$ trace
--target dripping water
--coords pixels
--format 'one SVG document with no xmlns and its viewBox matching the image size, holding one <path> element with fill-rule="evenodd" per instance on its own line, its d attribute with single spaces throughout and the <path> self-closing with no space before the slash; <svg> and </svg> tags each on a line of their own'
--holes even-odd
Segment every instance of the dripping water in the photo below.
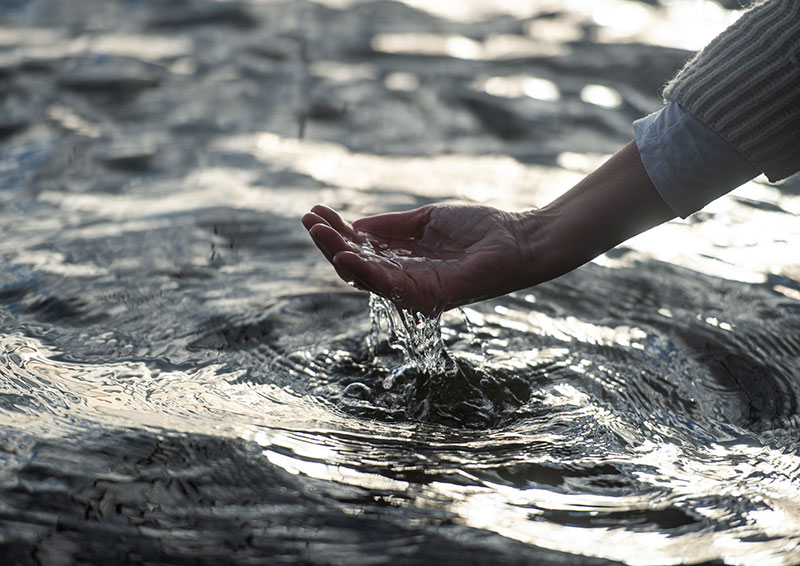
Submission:
<svg viewBox="0 0 800 566">
<path fill-rule="evenodd" d="M 369 300 L 371 326 L 366 343 L 374 366 L 382 377 L 373 386 L 375 404 L 394 409 L 393 418 L 402 413 L 404 419 L 421 420 L 462 428 L 481 428 L 498 425 L 506 420 L 528 401 L 530 394 L 530 385 L 517 373 L 488 365 L 485 358 L 448 350 L 442 332 L 442 315 L 431 317 L 404 309 L 400 309 L 387 299 L 371 293 Z M 476 342 L 474 329 L 466 325 L 467 346 L 473 350 Z M 363 383 L 350 389 L 361 394 Z"/>
<path fill-rule="evenodd" d="M 377 355 L 377 346 L 382 336 L 388 339 L 390 347 L 402 354 L 403 363 L 389 374 L 383 381 L 383 387 L 387 390 L 391 389 L 397 376 L 408 370 L 417 371 L 429 377 L 454 370 L 455 364 L 445 347 L 442 339 L 441 324 L 441 315 L 431 317 L 405 309 L 399 309 L 387 299 L 375 294 L 370 294 L 369 302 L 371 322 L 371 332 L 368 338 L 368 344 L 373 356 Z"/>
</svg>

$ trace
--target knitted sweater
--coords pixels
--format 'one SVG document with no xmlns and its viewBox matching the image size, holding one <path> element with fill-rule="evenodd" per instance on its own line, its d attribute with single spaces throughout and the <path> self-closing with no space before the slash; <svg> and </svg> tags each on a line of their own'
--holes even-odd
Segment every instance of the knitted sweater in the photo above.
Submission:
<svg viewBox="0 0 800 566">
<path fill-rule="evenodd" d="M 689 61 L 683 69 L 665 87 L 663 98 L 677 102 L 726 140 L 773 182 L 786 177 L 800 170 L 800 0 L 766 0 L 757 4 Z"/>
</svg>

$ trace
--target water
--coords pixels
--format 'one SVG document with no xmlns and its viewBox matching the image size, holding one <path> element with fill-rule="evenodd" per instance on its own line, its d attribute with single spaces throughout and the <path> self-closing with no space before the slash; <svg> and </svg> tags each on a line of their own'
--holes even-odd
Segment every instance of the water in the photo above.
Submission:
<svg viewBox="0 0 800 566">
<path fill-rule="evenodd" d="M 298 222 L 315 202 L 325 202 L 352 218 L 452 198 L 516 209 L 545 204 L 629 139 L 631 120 L 658 106 L 657 88 L 688 54 L 675 30 L 689 21 L 709 33 L 735 16 L 711 3 L 547 2 L 519 14 L 521 3 L 490 2 L 416 2 L 186 2 L 167 8 L 153 1 L 38 0 L 0 3 L 0 540 L 2 563 L 261 564 L 793 564 L 800 561 L 799 411 L 800 391 L 800 186 L 795 178 L 775 188 L 756 180 L 686 221 L 672 222 L 555 281 L 445 314 L 437 321 L 409 319 L 339 281 Z"/>
</svg>

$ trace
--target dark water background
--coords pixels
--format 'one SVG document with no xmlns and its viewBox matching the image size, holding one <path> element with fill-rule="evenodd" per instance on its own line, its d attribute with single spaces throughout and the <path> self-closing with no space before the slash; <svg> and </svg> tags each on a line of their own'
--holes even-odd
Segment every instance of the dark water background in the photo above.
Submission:
<svg viewBox="0 0 800 566">
<path fill-rule="evenodd" d="M 685 60 L 699 36 L 732 17 L 712 2 L 386 2 L 77 0 L 4 0 L 0 1 L 0 554 L 3 564 L 580 564 L 631 563 L 791 564 L 800 562 L 800 384 L 800 182 L 751 183 L 686 221 L 671 222 L 557 281 L 444 316 L 441 333 L 457 369 L 428 376 L 407 368 L 384 334 L 369 351 L 371 323 L 367 297 L 344 286 L 311 243 L 298 219 L 316 201 L 337 207 L 349 218 L 447 199 L 473 200 L 513 209 L 545 204 L 631 138 L 630 121 L 659 107 L 658 88 Z"/>
</svg>

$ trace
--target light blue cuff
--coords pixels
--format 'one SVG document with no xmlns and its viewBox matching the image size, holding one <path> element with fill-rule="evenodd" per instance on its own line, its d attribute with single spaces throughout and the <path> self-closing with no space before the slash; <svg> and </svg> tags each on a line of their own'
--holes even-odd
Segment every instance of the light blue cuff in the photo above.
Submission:
<svg viewBox="0 0 800 566">
<path fill-rule="evenodd" d="M 713 200 L 755 177 L 760 173 L 742 154 L 703 123 L 673 101 L 660 110 L 633 123 L 636 143 L 644 166 L 657 191 L 666 203 L 675 213 L 684 218 L 697 211 Z"/>
</svg>

